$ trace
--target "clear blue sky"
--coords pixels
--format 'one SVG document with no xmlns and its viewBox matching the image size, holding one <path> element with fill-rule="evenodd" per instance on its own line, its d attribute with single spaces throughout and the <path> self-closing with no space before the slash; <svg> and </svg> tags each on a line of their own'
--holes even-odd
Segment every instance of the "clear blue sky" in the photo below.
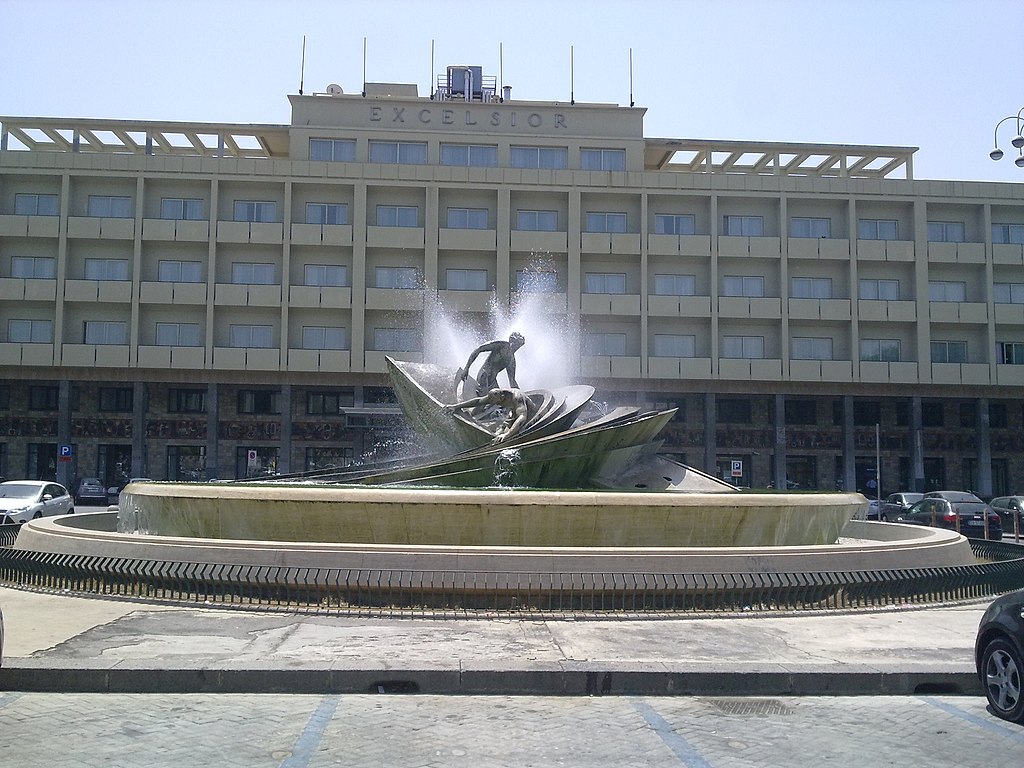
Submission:
<svg viewBox="0 0 1024 768">
<path fill-rule="evenodd" d="M 306 35 L 305 92 L 321 91 L 334 81 L 350 93 L 362 90 L 364 37 L 367 81 L 413 82 L 427 95 L 432 78 L 449 64 L 478 64 L 513 88 L 513 98 L 568 101 L 571 87 L 577 102 L 630 103 L 629 51 L 633 58 L 632 100 L 646 108 L 645 134 L 650 137 L 789 141 L 916 146 L 915 178 L 1024 181 L 1024 170 L 1013 165 L 1012 121 L 1002 125 L 999 138 L 1007 157 L 997 163 L 989 159 L 996 122 L 1024 106 L 1022 0 L 588 0 L 442 1 L 392 0 L 320 2 L 309 0 L 0 0 L 0 115 L 270 123 L 289 122 L 288 94 L 299 91 L 301 42 Z"/>
</svg>

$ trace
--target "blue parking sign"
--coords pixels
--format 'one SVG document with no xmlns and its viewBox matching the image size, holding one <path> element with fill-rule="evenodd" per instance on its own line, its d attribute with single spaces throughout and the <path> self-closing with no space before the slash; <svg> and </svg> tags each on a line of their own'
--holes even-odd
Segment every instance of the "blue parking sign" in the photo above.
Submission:
<svg viewBox="0 0 1024 768">
<path fill-rule="evenodd" d="M 69 458 L 73 456 L 73 446 L 71 445 L 63 444 L 59 446 L 59 457 L 64 458 Z"/>
</svg>

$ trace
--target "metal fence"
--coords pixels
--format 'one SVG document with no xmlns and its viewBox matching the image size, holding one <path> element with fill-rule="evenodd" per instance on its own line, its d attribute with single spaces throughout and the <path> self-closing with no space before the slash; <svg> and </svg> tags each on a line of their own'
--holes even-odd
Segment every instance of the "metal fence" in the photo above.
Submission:
<svg viewBox="0 0 1024 768">
<path fill-rule="evenodd" d="M 246 566 L 39 553 L 0 547 L 0 583 L 28 588 L 185 603 L 360 616 L 494 616 L 659 615 L 678 614 L 869 609 L 895 605 L 911 605 L 972 600 L 1024 587 L 1024 546 L 1009 543 L 970 540 L 979 564 L 939 568 L 809 573 L 488 573 L 461 571 L 376 570 L 294 567 Z M 0 526 L 0 542 L 14 541 Z"/>
</svg>

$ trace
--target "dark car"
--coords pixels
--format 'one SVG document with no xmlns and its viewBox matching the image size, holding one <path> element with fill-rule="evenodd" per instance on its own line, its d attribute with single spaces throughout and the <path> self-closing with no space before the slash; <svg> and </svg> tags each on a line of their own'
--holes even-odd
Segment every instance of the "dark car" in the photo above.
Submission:
<svg viewBox="0 0 1024 768">
<path fill-rule="evenodd" d="M 1018 590 L 996 599 L 985 612 L 980 622 L 975 645 L 975 659 L 977 672 L 993 713 L 1003 719 L 1024 723 L 1024 691 L 1021 686 L 1024 673 L 1024 590 Z"/>
<path fill-rule="evenodd" d="M 1000 516 L 982 500 L 970 493 L 957 491 L 939 491 L 926 494 L 924 498 L 914 504 L 895 521 L 957 530 L 968 538 L 986 538 L 986 518 L 988 523 L 987 538 L 997 540 L 1002 539 L 1002 528 Z"/>
<path fill-rule="evenodd" d="M 876 517 L 881 521 L 894 522 L 915 503 L 923 498 L 924 493 L 904 492 L 897 492 L 889 495 L 881 504 Z M 869 511 L 869 519 L 874 519 Z"/>
<path fill-rule="evenodd" d="M 80 505 L 89 504 L 100 504 L 107 505 L 107 490 L 98 478 L 90 477 L 82 479 L 79 484 L 75 496 L 75 503 Z"/>
<path fill-rule="evenodd" d="M 1024 526 L 1024 496 L 1018 495 L 1006 496 L 993 498 L 989 505 L 999 514 L 1003 521 L 1003 528 L 1008 532 L 1015 531 L 1014 523 L 1017 522 L 1017 531 L 1021 531 Z"/>
</svg>

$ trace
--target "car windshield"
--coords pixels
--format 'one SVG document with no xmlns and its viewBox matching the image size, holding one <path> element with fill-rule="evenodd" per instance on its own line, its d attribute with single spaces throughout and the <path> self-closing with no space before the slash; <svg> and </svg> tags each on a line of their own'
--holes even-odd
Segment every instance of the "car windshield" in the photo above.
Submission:
<svg viewBox="0 0 1024 768">
<path fill-rule="evenodd" d="M 952 505 L 956 512 L 961 515 L 981 515 L 985 514 L 987 505 L 982 502 L 953 502 Z"/>
<path fill-rule="evenodd" d="M 39 486 L 26 483 L 5 483 L 0 486 L 0 497 L 11 498 L 24 498 L 26 499 L 33 498 L 39 493 Z"/>
</svg>

